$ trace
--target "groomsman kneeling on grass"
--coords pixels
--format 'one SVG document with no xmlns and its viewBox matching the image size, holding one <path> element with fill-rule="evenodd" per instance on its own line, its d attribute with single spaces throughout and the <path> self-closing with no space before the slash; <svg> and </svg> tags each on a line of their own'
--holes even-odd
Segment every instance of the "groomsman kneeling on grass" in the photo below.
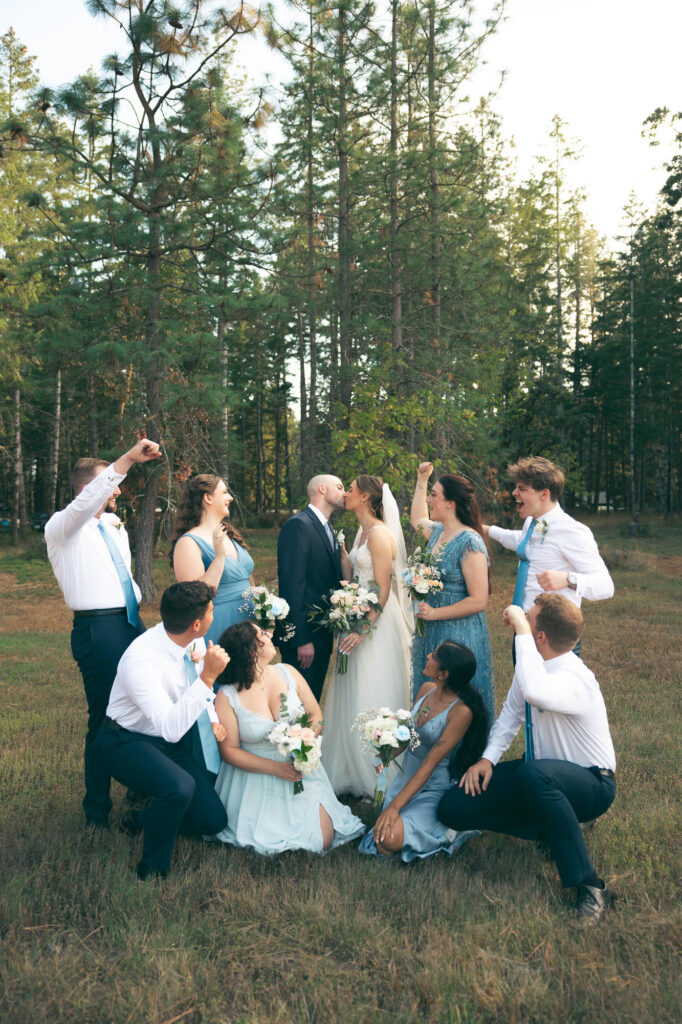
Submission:
<svg viewBox="0 0 682 1024">
<path fill-rule="evenodd" d="M 154 876 L 167 876 L 177 833 L 191 836 L 212 835 L 226 827 L 225 808 L 215 792 L 213 776 L 193 757 L 183 739 L 194 724 L 205 725 L 211 742 L 221 741 L 226 735 L 215 714 L 213 684 L 230 660 L 224 649 L 210 643 L 207 650 L 203 638 L 213 619 L 212 598 L 215 590 L 201 581 L 174 584 L 163 593 L 160 609 L 163 621 L 136 639 L 122 656 L 112 688 L 107 715 L 97 737 L 98 752 L 113 778 L 140 793 L 154 798 L 149 808 L 142 812 L 128 811 L 122 818 L 121 829 L 131 835 L 143 831 L 143 853 L 136 872 L 141 880 Z"/>
<path fill-rule="evenodd" d="M 580 823 L 595 819 L 607 810 L 615 798 L 615 758 L 604 701 L 595 676 L 572 651 L 582 633 L 582 611 L 560 594 L 538 595 L 527 614 L 513 604 L 503 612 L 503 621 L 515 630 L 516 671 L 509 693 L 480 760 L 440 799 L 438 820 L 456 830 L 485 829 L 545 843 L 556 863 L 563 887 L 577 887 L 577 914 L 582 923 L 596 923 L 613 898 L 597 875 L 587 851 Z M 526 758 L 497 764 L 524 722 L 526 741 Z"/>
</svg>

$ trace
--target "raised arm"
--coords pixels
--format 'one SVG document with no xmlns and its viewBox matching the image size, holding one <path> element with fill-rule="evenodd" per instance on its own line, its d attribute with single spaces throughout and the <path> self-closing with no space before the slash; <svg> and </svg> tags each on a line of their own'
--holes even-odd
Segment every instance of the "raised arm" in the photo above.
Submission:
<svg viewBox="0 0 682 1024">
<path fill-rule="evenodd" d="M 417 472 L 417 480 L 411 506 L 411 524 L 415 530 L 423 530 L 429 534 L 433 526 L 429 518 L 427 500 L 428 481 L 433 471 L 433 464 L 429 462 L 421 462 Z"/>
<path fill-rule="evenodd" d="M 197 541 L 187 535 L 178 539 L 173 552 L 173 566 L 176 579 L 180 582 L 199 580 L 217 589 L 221 579 L 230 544 L 224 524 L 220 523 L 212 533 L 212 542 L 216 555 L 206 570 Z"/>
</svg>

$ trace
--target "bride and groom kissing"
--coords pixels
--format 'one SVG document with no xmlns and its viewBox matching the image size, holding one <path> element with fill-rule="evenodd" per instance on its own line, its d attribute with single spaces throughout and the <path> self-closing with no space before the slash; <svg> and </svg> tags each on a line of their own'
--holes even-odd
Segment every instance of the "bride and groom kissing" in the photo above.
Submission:
<svg viewBox="0 0 682 1024">
<path fill-rule="evenodd" d="M 279 593 L 290 605 L 289 619 L 295 630 L 292 636 L 280 644 L 282 660 L 299 668 L 318 701 L 322 694 L 333 646 L 333 634 L 308 622 L 310 607 L 317 605 L 344 579 L 366 584 L 371 581 L 378 587 L 378 608 L 369 615 L 374 630 L 369 634 L 350 633 L 339 640 L 339 652 L 350 655 L 346 674 L 333 674 L 326 696 L 323 762 L 335 792 L 359 795 L 373 791 L 376 778 L 371 762 L 362 753 L 359 734 L 350 730 L 358 713 L 369 707 L 409 707 L 410 695 L 410 612 L 406 592 L 398 582 L 407 557 L 397 504 L 388 486 L 375 476 L 359 475 L 346 491 L 340 479 L 327 473 L 312 478 L 307 489 L 309 505 L 284 523 L 278 538 Z M 349 554 L 342 539 L 340 545 L 328 521 L 335 512 L 344 510 L 356 514 L 359 528 Z"/>
</svg>

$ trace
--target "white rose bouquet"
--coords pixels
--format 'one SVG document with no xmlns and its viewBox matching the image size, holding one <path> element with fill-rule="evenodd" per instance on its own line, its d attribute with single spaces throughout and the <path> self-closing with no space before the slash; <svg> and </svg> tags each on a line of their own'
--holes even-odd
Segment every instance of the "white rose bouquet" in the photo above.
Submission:
<svg viewBox="0 0 682 1024">
<path fill-rule="evenodd" d="M 295 716 L 289 716 L 286 705 L 286 694 L 281 697 L 282 706 L 279 719 L 268 735 L 269 742 L 276 746 L 282 756 L 290 759 L 296 768 L 304 775 L 312 774 L 319 766 L 321 761 L 322 736 L 316 736 L 308 714 L 303 712 Z M 294 795 L 303 792 L 303 781 L 295 781 L 294 786 Z"/>
<path fill-rule="evenodd" d="M 308 620 L 329 629 L 337 637 L 353 632 L 362 635 L 371 633 L 373 628 L 368 617 L 372 609 L 382 611 L 378 598 L 378 589 L 375 585 L 366 586 L 355 582 L 341 581 L 341 589 L 332 590 L 325 600 L 325 607 L 313 606 L 308 614 Z M 347 672 L 348 654 L 337 653 L 337 669 L 340 675 Z"/>
<path fill-rule="evenodd" d="M 294 635 L 295 629 L 292 623 L 284 623 L 290 611 L 290 607 L 287 601 L 269 590 L 264 586 L 255 586 L 247 589 L 241 596 L 246 599 L 245 604 L 241 606 L 240 610 L 245 611 L 264 629 L 272 630 L 279 622 L 283 640 L 287 640 Z"/>
<path fill-rule="evenodd" d="M 413 749 L 420 743 L 411 711 L 400 709 L 394 712 L 389 708 L 384 707 L 379 709 L 368 709 L 357 716 L 352 729 L 358 731 L 363 749 L 372 752 L 378 775 L 373 804 L 376 810 L 382 810 L 386 788 L 386 777 L 385 770 L 388 764 L 408 748 Z"/>
<path fill-rule="evenodd" d="M 441 578 L 441 572 L 438 567 L 439 559 L 439 554 L 434 555 L 429 549 L 420 547 L 416 548 L 407 560 L 407 565 L 401 574 L 403 584 L 407 589 L 413 601 L 418 602 L 425 599 L 428 595 L 438 593 L 443 590 L 443 584 Z M 415 616 L 415 627 L 417 635 L 423 636 L 425 632 L 425 621 Z"/>
</svg>

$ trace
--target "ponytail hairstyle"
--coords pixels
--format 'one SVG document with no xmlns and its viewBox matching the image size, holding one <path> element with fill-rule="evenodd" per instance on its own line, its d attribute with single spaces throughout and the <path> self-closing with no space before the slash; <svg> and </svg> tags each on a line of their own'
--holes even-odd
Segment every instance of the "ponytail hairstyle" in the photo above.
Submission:
<svg viewBox="0 0 682 1024">
<path fill-rule="evenodd" d="M 202 505 L 204 494 L 213 494 L 222 479 L 219 475 L 206 473 L 193 476 L 186 483 L 176 513 L 174 523 L 175 528 L 170 551 L 169 560 L 172 568 L 173 562 L 174 548 L 179 539 L 190 530 L 199 525 L 202 515 Z M 232 540 L 248 550 L 239 531 L 230 522 L 226 516 L 223 520 L 228 535 Z"/>
<path fill-rule="evenodd" d="M 447 639 L 436 650 L 434 656 L 441 670 L 447 673 L 445 688 L 454 694 L 472 711 L 473 719 L 466 733 L 451 756 L 449 768 L 452 779 L 459 779 L 469 767 L 480 759 L 487 742 L 490 725 L 488 714 L 480 694 L 470 683 L 477 669 L 476 658 L 468 647 Z"/>
<path fill-rule="evenodd" d="M 384 518 L 383 503 L 383 483 L 381 479 L 375 476 L 367 475 L 361 475 L 356 478 L 355 482 L 361 494 L 368 495 L 370 508 L 374 516 L 382 522 Z"/>
</svg>

